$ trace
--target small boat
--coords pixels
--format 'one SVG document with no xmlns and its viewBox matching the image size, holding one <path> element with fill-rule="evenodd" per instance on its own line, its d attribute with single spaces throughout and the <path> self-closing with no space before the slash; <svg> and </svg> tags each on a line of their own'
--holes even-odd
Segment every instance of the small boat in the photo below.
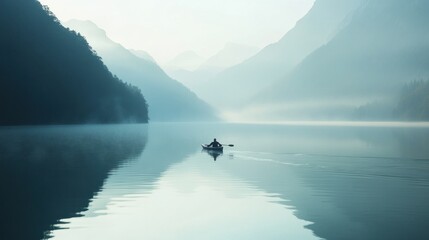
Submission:
<svg viewBox="0 0 429 240">
<path fill-rule="evenodd" d="M 223 151 L 223 146 L 217 147 L 212 147 L 207 145 L 209 144 L 203 144 L 201 145 L 204 150 L 217 151 Z"/>
</svg>

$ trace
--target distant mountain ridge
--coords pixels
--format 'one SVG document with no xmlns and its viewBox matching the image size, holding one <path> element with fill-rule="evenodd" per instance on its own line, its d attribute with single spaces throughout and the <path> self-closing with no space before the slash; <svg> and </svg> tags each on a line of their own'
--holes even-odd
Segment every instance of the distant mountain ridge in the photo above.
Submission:
<svg viewBox="0 0 429 240">
<path fill-rule="evenodd" d="M 138 57 L 148 61 L 156 63 L 156 60 L 147 52 L 143 50 L 139 50 L 129 49 L 130 53 L 131 52 Z"/>
<path fill-rule="evenodd" d="M 221 50 L 200 64 L 198 68 L 192 71 L 184 69 L 180 69 L 172 70 L 168 71 L 169 75 L 178 80 L 187 86 L 201 96 L 205 96 L 205 95 L 212 90 L 206 86 L 211 85 L 210 82 L 217 74 L 230 67 L 241 63 L 258 52 L 260 49 L 256 47 L 249 46 L 235 43 L 227 43 Z"/>
<path fill-rule="evenodd" d="M 85 36 L 91 45 L 97 52 L 112 72 L 128 82 L 140 87 L 148 102 L 150 113 L 150 118 L 154 121 L 209 121 L 217 119 L 216 113 L 213 108 L 201 100 L 192 92 L 180 83 L 175 80 L 170 78 L 155 62 L 139 57 L 121 45 L 109 39 L 103 30 L 90 21 L 72 20 L 64 23 L 64 25 L 79 32 Z"/>
<path fill-rule="evenodd" d="M 263 89 L 268 87 L 276 81 L 283 78 L 287 74 L 305 58 L 308 54 L 327 43 L 343 25 L 344 23 L 361 4 L 362 0 L 349 0 L 345 1 L 341 0 L 317 0 L 311 9 L 302 19 L 298 21 L 295 27 L 288 32 L 277 42 L 266 47 L 250 58 L 240 64 L 231 67 L 218 74 L 215 78 L 207 82 L 206 91 L 200 94 L 210 103 L 224 108 L 236 107 L 245 103 L 256 94 Z M 222 91 L 225 96 L 221 99 L 217 99 L 216 91 Z"/>
<path fill-rule="evenodd" d="M 204 62 L 201 65 L 196 71 L 211 70 L 217 72 L 225 69 L 232 66 L 239 64 L 250 57 L 257 53 L 260 49 L 256 47 L 249 46 L 230 42 L 226 44 L 221 50 L 214 55 L 209 58 Z"/>
<path fill-rule="evenodd" d="M 165 64 L 165 68 L 169 70 L 169 71 L 180 70 L 194 71 L 195 70 L 205 61 L 205 58 L 197 54 L 196 52 L 188 50 L 189 51 L 182 52 L 167 63 Z"/>
<path fill-rule="evenodd" d="M 314 117 L 330 119 L 341 118 L 349 118 L 358 107 L 380 105 L 377 111 L 392 111 L 395 105 L 401 89 L 406 83 L 415 80 L 429 78 L 429 29 L 426 24 L 429 20 L 429 2 L 421 0 L 409 2 L 398 0 L 369 0 L 355 11 L 352 18 L 336 34 L 327 44 L 320 47 L 307 57 L 291 72 L 268 89 L 259 94 L 249 106 L 249 109 L 258 106 L 258 115 L 276 115 L 280 118 L 305 118 Z"/>
</svg>

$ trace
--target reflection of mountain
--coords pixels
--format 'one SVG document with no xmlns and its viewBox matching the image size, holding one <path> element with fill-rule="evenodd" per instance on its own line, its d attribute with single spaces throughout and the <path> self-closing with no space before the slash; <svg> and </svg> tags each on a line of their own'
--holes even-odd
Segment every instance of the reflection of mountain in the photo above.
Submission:
<svg viewBox="0 0 429 240">
<path fill-rule="evenodd" d="M 140 156 L 129 164 L 125 164 L 111 175 L 107 183 L 94 201 L 96 207 L 88 210 L 90 211 L 87 216 L 91 217 L 97 210 L 106 208 L 107 204 L 115 201 L 115 198 L 120 198 L 130 194 L 140 193 L 150 193 L 153 189 L 159 179 L 169 169 L 171 165 L 176 164 L 186 159 L 186 157 L 200 149 L 200 144 L 198 141 L 198 131 L 193 131 L 196 127 L 191 124 L 187 125 L 183 124 L 151 123 L 148 127 L 148 140 L 143 152 Z M 125 182 L 127 187 L 122 187 Z"/>
<path fill-rule="evenodd" d="M 138 156 L 145 147 L 147 135 L 147 125 L 105 125 L 103 126 L 76 126 L 64 127 L 60 126 L 33 128 L 4 128 L 0 130 L 0 186 L 2 198 L 0 207 L 2 214 L 2 219 L 0 239 L 41 239 L 58 220 L 79 215 L 88 205 L 90 201 L 100 190 L 110 171 L 118 166 L 123 161 Z"/>
<path fill-rule="evenodd" d="M 164 71 L 154 62 L 137 56 L 122 46 L 108 38 L 105 32 L 93 23 L 89 21 L 72 20 L 64 24 L 67 26 L 83 34 L 92 46 L 102 58 L 105 63 L 113 73 L 118 75 L 122 79 L 140 88 L 148 103 L 149 107 L 149 117 L 154 121 L 186 121 L 215 120 L 216 116 L 212 108 L 200 99 L 192 92 L 180 83 L 166 75 Z"/>
<path fill-rule="evenodd" d="M 181 161 L 200 148 L 200 144 L 198 141 L 198 131 L 195 131 L 195 127 L 194 124 L 156 124 L 150 124 L 148 129 L 149 135 L 149 140 L 144 152 L 141 156 L 140 160 L 136 162 L 134 168 L 138 168 L 143 172 L 150 172 L 155 174 L 156 176 L 161 175 L 167 170 L 170 165 Z M 156 179 L 152 179 L 154 182 Z"/>
<path fill-rule="evenodd" d="M 97 224 L 92 225 L 85 221 L 96 221 L 95 216 L 102 220 L 104 215 L 110 215 L 116 219 L 115 213 L 109 212 L 109 207 L 128 201 L 133 201 L 137 197 L 151 193 L 159 187 L 159 179 L 163 177 L 171 166 L 184 160 L 186 157 L 200 149 L 198 138 L 199 131 L 194 131 L 194 125 L 188 124 L 151 123 L 148 127 L 148 140 L 143 152 L 139 157 L 128 163 L 122 165 L 110 175 L 103 188 L 92 201 L 87 211 L 83 212 L 81 216 L 75 216 L 71 218 L 64 219 L 65 223 L 61 222 L 54 226 L 55 230 L 50 233 L 54 239 L 62 239 L 61 236 L 68 235 L 74 236 L 73 233 L 76 228 L 75 222 L 86 222 L 85 226 L 94 231 L 94 235 L 98 235 L 104 231 L 105 226 Z M 165 198 L 164 200 L 169 201 L 174 199 Z M 85 218 L 80 220 L 74 219 L 80 217 Z M 141 227 L 136 230 L 141 231 Z"/>
<path fill-rule="evenodd" d="M 240 162 L 240 153 L 236 153 L 235 160 L 231 165 L 231 173 L 253 184 L 259 188 L 279 196 L 285 200 L 285 205 L 294 207 L 299 218 L 314 223 L 308 226 L 320 238 L 335 240 L 350 239 L 424 239 L 428 237 L 426 220 L 429 215 L 427 203 L 429 175 L 427 175 L 429 152 L 423 144 L 429 144 L 429 129 L 360 128 L 356 129 L 338 128 L 314 128 L 310 133 L 307 128 L 292 131 L 284 129 L 283 136 L 289 135 L 290 140 L 294 139 L 310 144 L 304 147 L 300 144 L 282 147 L 295 154 L 261 154 L 263 161 L 249 161 L 245 158 Z M 283 141 L 272 137 L 271 141 Z M 319 152 L 323 154 L 306 154 Z M 318 138 L 314 143 L 314 136 Z"/>
</svg>

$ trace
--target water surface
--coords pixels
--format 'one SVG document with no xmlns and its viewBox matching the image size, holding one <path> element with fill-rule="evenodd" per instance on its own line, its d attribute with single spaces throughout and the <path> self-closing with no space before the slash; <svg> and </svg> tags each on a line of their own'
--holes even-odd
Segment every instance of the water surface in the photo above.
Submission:
<svg viewBox="0 0 429 240">
<path fill-rule="evenodd" d="M 0 129 L 2 185 L 2 198 L 7 200 L 1 209 L 6 213 L 2 230 L 11 239 L 252 239 L 427 239 L 429 186 L 429 129 L 424 127 L 392 126 L 312 126 L 254 124 L 171 124 L 33 127 Z M 222 154 L 215 154 L 201 150 L 200 144 L 209 142 L 214 136 L 223 143 L 235 144 L 234 148 L 226 148 Z"/>
</svg>

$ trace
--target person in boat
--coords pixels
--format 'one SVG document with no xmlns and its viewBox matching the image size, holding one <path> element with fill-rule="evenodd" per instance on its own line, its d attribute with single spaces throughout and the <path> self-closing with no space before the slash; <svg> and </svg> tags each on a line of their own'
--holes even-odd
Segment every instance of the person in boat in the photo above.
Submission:
<svg viewBox="0 0 429 240">
<path fill-rule="evenodd" d="M 211 141 L 211 143 L 207 146 L 210 147 L 220 147 L 223 145 L 221 144 L 219 142 L 218 143 L 215 137 L 212 143 Z"/>
</svg>

